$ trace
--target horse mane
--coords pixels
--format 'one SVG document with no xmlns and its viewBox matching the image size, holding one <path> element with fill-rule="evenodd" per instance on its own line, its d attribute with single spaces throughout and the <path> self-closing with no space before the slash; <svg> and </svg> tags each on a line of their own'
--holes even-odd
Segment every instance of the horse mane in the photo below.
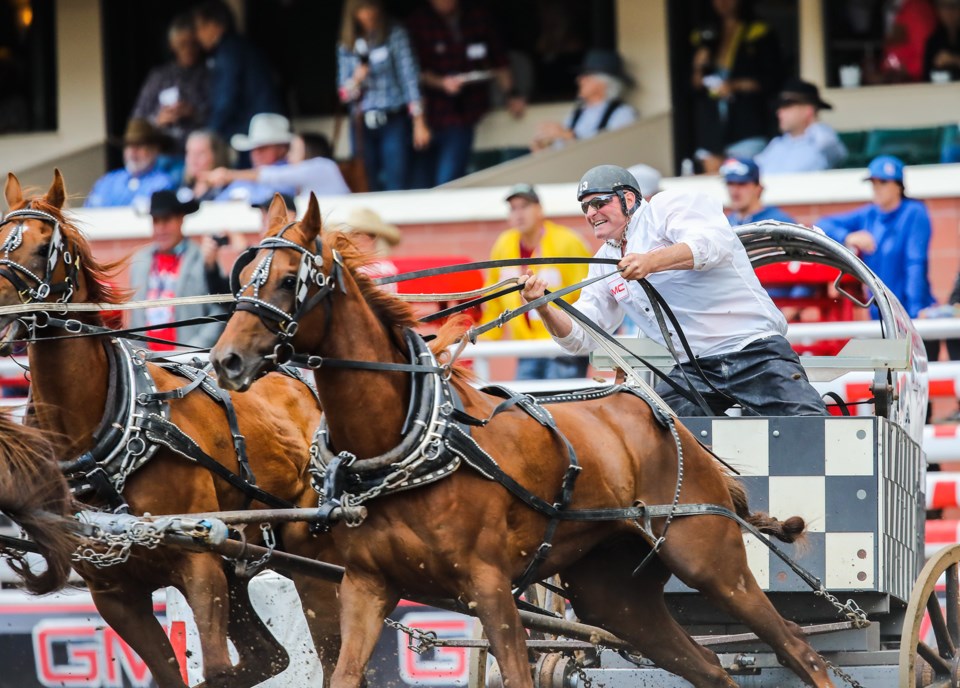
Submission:
<svg viewBox="0 0 960 688">
<path fill-rule="evenodd" d="M 340 254 L 346 266 L 352 274 L 365 300 L 388 331 L 396 331 L 414 327 L 418 324 L 413 311 L 408 304 L 375 285 L 371 279 L 359 269 L 376 260 L 377 256 L 359 250 L 346 234 L 336 231 L 324 231 L 330 243 Z"/>
<path fill-rule="evenodd" d="M 57 219 L 63 234 L 80 264 L 80 270 L 84 277 L 88 293 L 88 301 L 95 303 L 120 304 L 128 300 L 132 290 L 118 286 L 112 281 L 123 266 L 126 259 L 121 259 L 108 263 L 99 262 L 93 255 L 88 239 L 75 224 L 67 220 L 60 209 L 46 202 L 43 197 L 39 196 L 31 199 L 19 207 L 29 207 L 49 214 Z"/>
</svg>

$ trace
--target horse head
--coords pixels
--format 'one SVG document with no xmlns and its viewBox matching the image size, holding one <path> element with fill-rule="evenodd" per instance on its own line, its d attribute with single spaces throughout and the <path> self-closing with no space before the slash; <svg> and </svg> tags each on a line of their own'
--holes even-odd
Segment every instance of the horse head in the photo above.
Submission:
<svg viewBox="0 0 960 688">
<path fill-rule="evenodd" d="M 323 336 L 324 323 L 318 309 L 330 297 L 345 273 L 339 254 L 325 246 L 321 231 L 322 224 L 318 201 L 312 193 L 304 217 L 299 222 L 287 222 L 285 204 L 277 193 L 268 212 L 268 228 L 260 244 L 249 249 L 239 257 L 231 275 L 231 289 L 237 300 L 236 309 L 210 356 L 223 388 L 245 391 L 260 374 L 287 360 L 296 348 L 311 350 Z"/>
<path fill-rule="evenodd" d="M 61 211 L 66 199 L 63 177 L 57 168 L 52 183 L 45 196 L 25 200 L 20 182 L 14 174 L 8 174 L 5 195 L 9 210 L 0 223 L 0 278 L 0 305 L 52 301 L 69 301 L 79 287 L 76 260 L 77 256 L 61 228 L 65 223 Z M 14 314 L 0 318 L 0 355 L 8 355 L 12 339 L 20 335 L 25 321 Z"/>
</svg>

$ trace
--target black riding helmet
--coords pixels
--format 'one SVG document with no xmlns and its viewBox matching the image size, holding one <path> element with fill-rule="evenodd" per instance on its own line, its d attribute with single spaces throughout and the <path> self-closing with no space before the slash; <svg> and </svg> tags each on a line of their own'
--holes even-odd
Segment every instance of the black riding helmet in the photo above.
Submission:
<svg viewBox="0 0 960 688">
<path fill-rule="evenodd" d="M 597 193 L 614 193 L 619 197 L 623 214 L 629 217 L 638 208 L 642 197 L 637 180 L 627 169 L 613 165 L 599 165 L 588 170 L 582 177 L 578 186 L 578 201 L 582 201 L 585 196 Z M 626 190 L 632 191 L 635 195 L 635 201 L 632 207 L 628 209 L 623 191 Z"/>
</svg>

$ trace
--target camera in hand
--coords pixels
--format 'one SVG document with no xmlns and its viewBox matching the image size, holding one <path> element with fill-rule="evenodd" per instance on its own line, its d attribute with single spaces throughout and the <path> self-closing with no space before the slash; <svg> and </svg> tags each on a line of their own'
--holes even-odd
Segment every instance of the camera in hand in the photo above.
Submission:
<svg viewBox="0 0 960 688">
<path fill-rule="evenodd" d="M 230 239 L 228 235 L 216 235 L 212 237 L 215 243 L 220 247 L 226 246 L 230 244 Z"/>
</svg>

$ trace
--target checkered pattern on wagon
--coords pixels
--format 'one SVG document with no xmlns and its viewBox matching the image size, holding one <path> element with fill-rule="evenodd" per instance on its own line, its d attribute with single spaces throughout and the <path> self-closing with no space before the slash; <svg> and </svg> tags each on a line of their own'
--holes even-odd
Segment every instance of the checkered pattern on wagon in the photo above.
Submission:
<svg viewBox="0 0 960 688">
<path fill-rule="evenodd" d="M 923 457 L 920 447 L 897 426 L 879 418 L 838 417 L 726 418 L 685 418 L 681 421 L 700 439 L 740 472 L 752 511 L 765 511 L 782 520 L 797 514 L 805 519 L 808 531 L 805 549 L 773 541 L 821 581 L 832 591 L 878 591 L 906 600 L 923 560 Z M 750 534 L 745 536 L 749 565 L 762 588 L 768 591 L 806 591 L 810 590 L 781 560 Z M 667 590 L 685 589 L 673 580 Z"/>
</svg>

